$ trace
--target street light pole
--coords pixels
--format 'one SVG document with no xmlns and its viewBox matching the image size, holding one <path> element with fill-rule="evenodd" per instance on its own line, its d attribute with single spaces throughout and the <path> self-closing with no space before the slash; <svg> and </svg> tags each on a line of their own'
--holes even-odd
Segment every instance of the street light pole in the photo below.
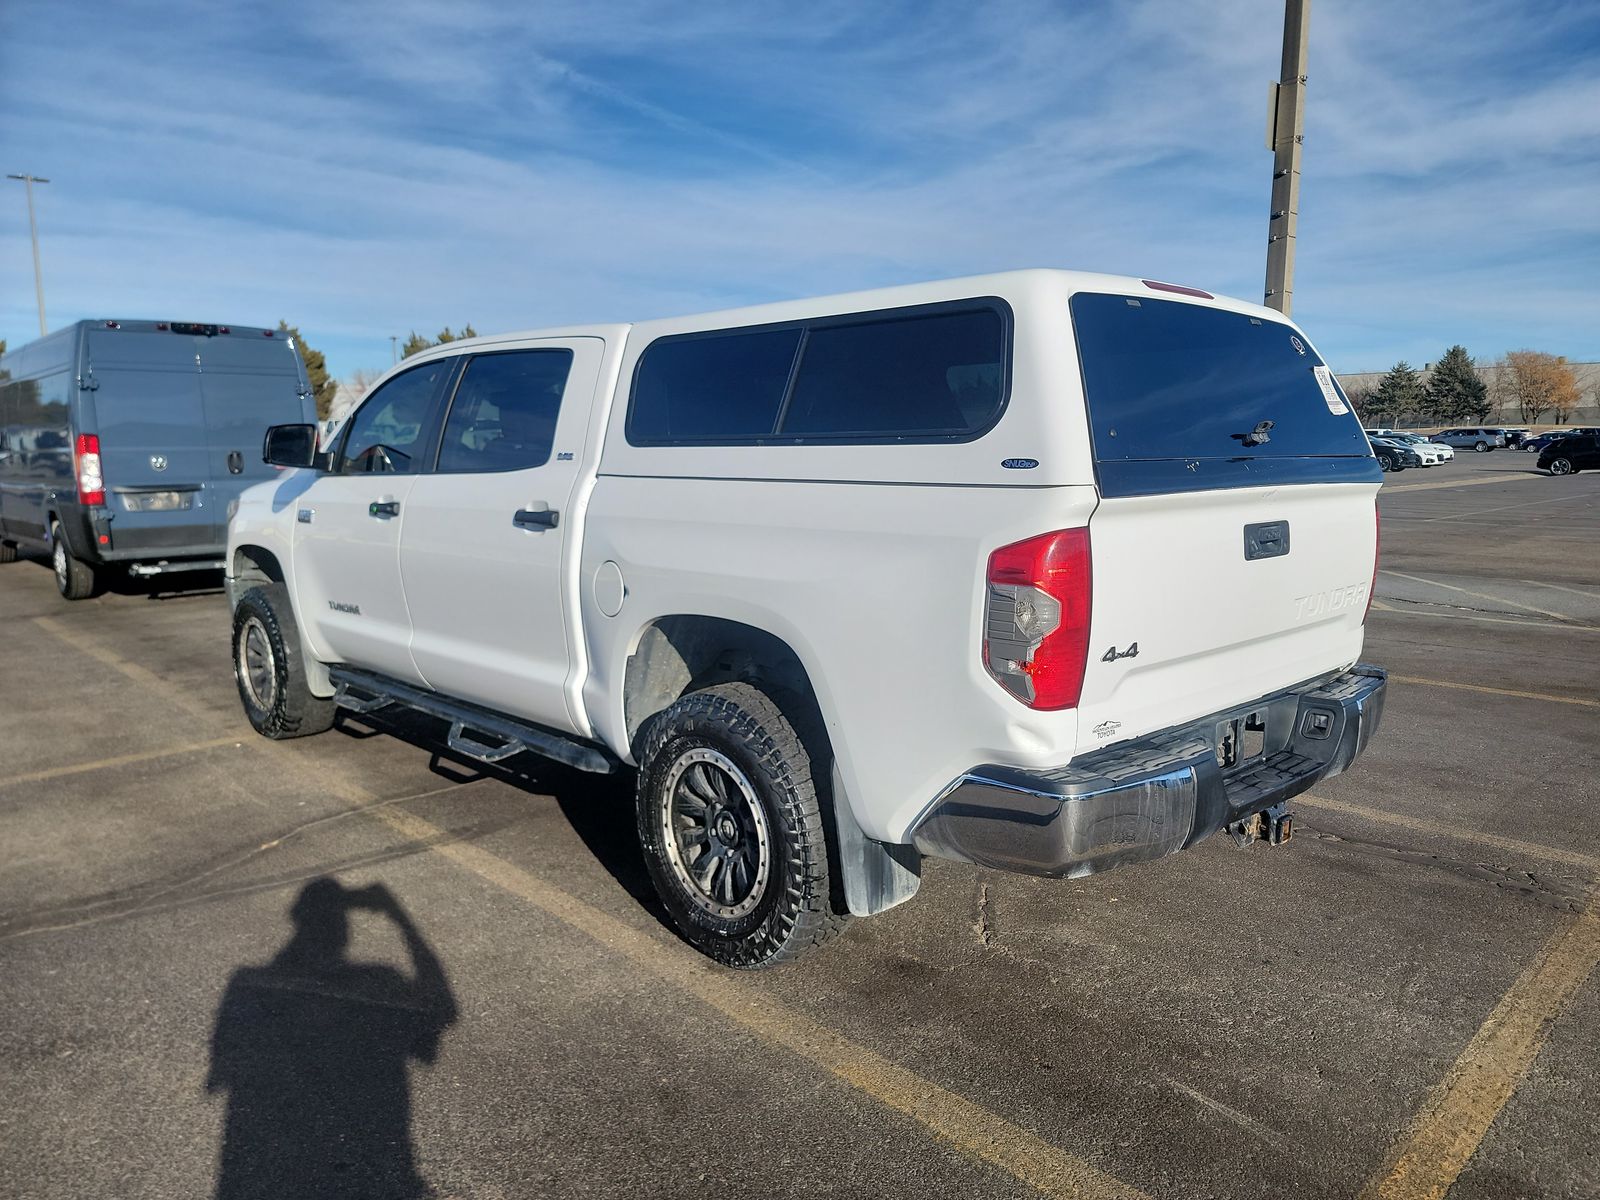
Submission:
<svg viewBox="0 0 1600 1200">
<path fill-rule="evenodd" d="M 33 176 L 29 174 L 9 174 L 7 178 L 23 181 L 26 187 L 36 289 L 36 296 L 41 337 L 47 332 L 44 305 L 38 236 L 32 188 L 34 183 L 50 183 L 49 179 Z"/>
<path fill-rule="evenodd" d="M 397 335 L 390 335 L 389 339 L 391 342 L 391 354 L 392 366 L 398 362 L 397 341 Z"/>
<path fill-rule="evenodd" d="M 1293 291 L 1293 277 L 1301 169 L 1310 0 L 1286 0 L 1280 81 L 1271 85 L 1266 145 L 1275 153 L 1271 201 L 1264 304 L 1290 316 Z"/>
</svg>

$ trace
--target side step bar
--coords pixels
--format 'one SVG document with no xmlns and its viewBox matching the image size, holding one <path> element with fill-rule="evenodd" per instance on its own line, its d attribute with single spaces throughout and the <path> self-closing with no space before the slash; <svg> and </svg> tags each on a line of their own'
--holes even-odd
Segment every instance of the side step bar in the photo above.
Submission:
<svg viewBox="0 0 1600 1200">
<path fill-rule="evenodd" d="M 583 771 L 607 775 L 616 769 L 617 761 L 601 748 L 560 733 L 544 729 L 371 672 L 344 666 L 331 666 L 328 673 L 336 686 L 335 703 L 353 712 L 366 713 L 396 703 L 452 723 L 447 743 L 453 751 L 483 762 L 494 763 L 526 750 Z M 494 738 L 494 745 L 468 735 L 468 730 Z"/>
</svg>

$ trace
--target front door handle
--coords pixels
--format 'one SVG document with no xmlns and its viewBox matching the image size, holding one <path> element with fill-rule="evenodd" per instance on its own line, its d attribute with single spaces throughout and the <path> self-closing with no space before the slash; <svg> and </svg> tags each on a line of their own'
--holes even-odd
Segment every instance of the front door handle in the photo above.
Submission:
<svg viewBox="0 0 1600 1200">
<path fill-rule="evenodd" d="M 369 516 L 376 517 L 390 517 L 397 516 L 399 512 L 399 501 L 382 501 L 369 504 Z"/>
<path fill-rule="evenodd" d="M 541 530 L 557 528 L 559 520 L 559 511 L 551 509 L 536 510 L 520 509 L 514 514 L 513 521 L 514 525 L 520 528 Z"/>
</svg>

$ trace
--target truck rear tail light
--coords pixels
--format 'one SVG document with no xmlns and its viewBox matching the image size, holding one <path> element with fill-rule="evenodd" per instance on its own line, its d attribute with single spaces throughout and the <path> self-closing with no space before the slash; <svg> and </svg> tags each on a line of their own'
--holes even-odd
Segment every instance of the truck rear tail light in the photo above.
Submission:
<svg viewBox="0 0 1600 1200">
<path fill-rule="evenodd" d="M 1363 617 L 1363 625 L 1369 615 L 1375 595 L 1376 583 L 1376 577 L 1378 572 L 1381 544 L 1381 516 L 1375 499 L 1374 504 L 1375 538 L 1374 551 L 1374 562 L 1365 611 Z"/>
<path fill-rule="evenodd" d="M 1075 707 L 1079 703 L 1086 666 L 1092 598 L 1091 556 L 1088 529 L 1078 528 L 1041 535 L 997 549 L 988 560 L 984 659 L 987 670 L 1009 693 L 1036 710 L 1057 710 Z"/>
<path fill-rule="evenodd" d="M 106 500 L 101 462 L 99 437 L 93 434 L 79 434 L 76 440 L 74 451 L 75 472 L 77 480 L 79 502 L 86 505 L 104 505 Z"/>
</svg>

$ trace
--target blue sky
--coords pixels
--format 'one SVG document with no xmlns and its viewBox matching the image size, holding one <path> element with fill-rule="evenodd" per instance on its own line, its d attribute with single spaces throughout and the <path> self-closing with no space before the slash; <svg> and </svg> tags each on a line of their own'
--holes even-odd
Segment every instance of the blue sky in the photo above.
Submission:
<svg viewBox="0 0 1600 1200">
<path fill-rule="evenodd" d="M 38 196 L 50 324 L 107 315 L 299 326 L 339 375 L 388 366 L 391 336 L 472 322 L 481 333 L 591 320 L 622 320 L 1020 266 L 1064 266 L 1169 279 L 1255 300 L 1261 295 L 1271 158 L 1263 144 L 1267 81 L 1278 74 L 1282 11 L 1280 0 L 1094 3 L 468 3 L 41 3 L 0 4 L 0 169 L 51 177 Z M 1600 360 L 1600 4 L 1486 0 L 1444 3 L 1319 0 L 1314 8 L 1295 314 L 1341 371 L 1433 360 L 1455 340 L 1484 360 L 1520 346 Z M 8 180 L 0 194 L 0 335 L 19 345 L 37 331 L 22 185 Z"/>
</svg>

